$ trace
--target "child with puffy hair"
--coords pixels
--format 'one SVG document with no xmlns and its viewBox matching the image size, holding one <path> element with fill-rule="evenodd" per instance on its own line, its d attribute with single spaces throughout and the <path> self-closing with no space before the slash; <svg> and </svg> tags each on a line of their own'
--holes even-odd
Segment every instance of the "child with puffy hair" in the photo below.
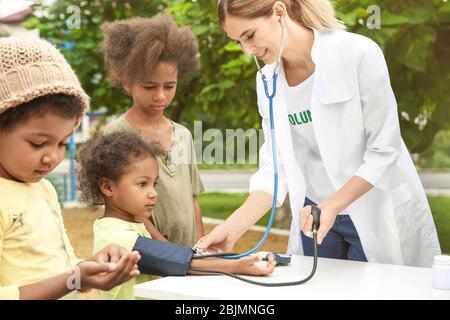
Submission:
<svg viewBox="0 0 450 320">
<path fill-rule="evenodd" d="M 105 23 L 102 27 L 104 38 L 102 46 L 110 83 L 114 86 L 120 88 L 132 98 L 132 105 L 124 114 L 106 128 L 106 133 L 122 131 L 137 133 L 147 140 L 160 145 L 162 153 L 156 157 L 159 165 L 159 182 L 156 187 L 160 200 L 155 206 L 151 219 L 144 220 L 147 229 L 154 239 L 192 246 L 203 234 L 202 217 L 197 195 L 204 190 L 197 167 L 192 136 L 188 129 L 166 117 L 164 113 L 174 99 L 178 82 L 186 75 L 198 69 L 199 65 L 197 56 L 198 50 L 197 41 L 189 27 L 178 27 L 168 13 L 152 18 L 136 18 Z"/>
</svg>

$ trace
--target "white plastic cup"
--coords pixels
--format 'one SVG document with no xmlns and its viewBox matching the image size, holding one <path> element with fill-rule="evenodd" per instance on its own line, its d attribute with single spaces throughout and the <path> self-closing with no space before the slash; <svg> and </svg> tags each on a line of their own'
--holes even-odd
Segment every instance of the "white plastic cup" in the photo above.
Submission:
<svg viewBox="0 0 450 320">
<path fill-rule="evenodd" d="M 450 290 L 450 255 L 438 255 L 434 257 L 434 263 L 432 269 L 432 279 L 433 287 L 437 289 L 445 289 Z"/>
</svg>

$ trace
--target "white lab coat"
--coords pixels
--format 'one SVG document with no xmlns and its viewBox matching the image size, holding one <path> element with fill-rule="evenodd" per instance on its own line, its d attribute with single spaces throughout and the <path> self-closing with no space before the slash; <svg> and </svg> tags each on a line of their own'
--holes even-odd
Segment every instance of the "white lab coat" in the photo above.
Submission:
<svg viewBox="0 0 450 320">
<path fill-rule="evenodd" d="M 350 205 L 347 210 L 358 232 L 367 260 L 372 262 L 431 267 L 434 255 L 440 254 L 440 248 L 435 227 L 423 187 L 408 151 L 401 137 L 396 102 L 390 83 L 388 71 L 382 51 L 376 43 L 363 36 L 343 31 L 325 33 L 314 30 L 314 42 L 312 50 L 312 58 L 315 64 L 315 74 L 311 102 L 312 124 L 325 169 L 336 191 L 353 176 L 360 176 L 375 187 Z M 276 142 L 279 166 L 279 190 L 276 202 L 281 205 L 288 191 L 293 216 L 288 248 L 289 253 L 303 254 L 299 229 L 299 213 L 305 198 L 305 186 L 304 175 L 296 160 L 295 152 L 304 152 L 305 146 L 293 146 L 286 104 L 285 89 L 279 76 L 277 94 L 274 100 L 274 118 Z M 260 168 L 250 179 L 250 191 L 261 190 L 273 195 L 273 167 L 268 104 L 260 74 L 257 77 L 258 108 L 262 119 L 265 141 L 260 150 Z M 268 78 L 272 77 L 274 64 L 264 66 L 263 71 Z M 273 83 L 268 82 L 270 91 Z"/>
</svg>

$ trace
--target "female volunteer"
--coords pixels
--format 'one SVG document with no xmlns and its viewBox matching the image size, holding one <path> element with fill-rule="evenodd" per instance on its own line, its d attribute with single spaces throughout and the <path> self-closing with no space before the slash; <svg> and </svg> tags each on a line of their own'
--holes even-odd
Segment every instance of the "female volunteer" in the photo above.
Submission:
<svg viewBox="0 0 450 320">
<path fill-rule="evenodd" d="M 245 53 L 253 55 L 267 65 L 261 71 L 270 81 L 280 52 L 281 56 L 276 96 L 273 101 L 275 132 L 279 172 L 277 204 L 281 205 L 289 191 L 293 218 L 287 252 L 310 255 L 312 250 L 310 205 L 316 203 L 322 211 L 318 233 L 319 256 L 333 258 L 417 266 L 431 266 L 434 255 L 440 254 L 439 242 L 429 206 L 422 186 L 410 156 L 401 137 L 396 102 L 390 83 L 388 70 L 381 50 L 373 41 L 363 36 L 346 32 L 344 26 L 335 17 L 333 8 L 329 0 L 218 0 L 219 22 L 229 37 L 239 43 Z M 274 176 L 269 118 L 269 104 L 265 94 L 261 74 L 257 74 L 258 109 L 262 119 L 265 141 L 260 150 L 260 168 L 250 180 L 250 196 L 228 219 L 199 241 L 196 247 L 229 252 L 241 235 L 270 209 L 273 199 Z"/>
</svg>

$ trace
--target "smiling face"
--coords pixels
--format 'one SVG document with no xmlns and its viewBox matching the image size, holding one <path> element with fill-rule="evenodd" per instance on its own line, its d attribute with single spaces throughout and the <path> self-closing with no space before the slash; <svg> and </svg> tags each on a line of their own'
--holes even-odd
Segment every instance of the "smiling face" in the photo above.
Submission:
<svg viewBox="0 0 450 320">
<path fill-rule="evenodd" d="M 157 195 L 155 188 L 159 175 L 159 169 L 156 159 L 148 155 L 134 161 L 120 177 L 117 182 L 109 181 L 108 184 L 106 194 L 103 187 L 103 191 L 106 196 L 105 200 L 107 206 L 113 206 L 120 216 L 132 222 L 137 217 L 150 217 L 153 209 L 156 203 Z"/>
<path fill-rule="evenodd" d="M 40 181 L 43 177 L 49 173 L 63 160 L 68 140 L 76 125 L 78 117 L 68 119 L 60 116 L 51 111 L 47 111 L 42 115 L 38 117 L 32 117 L 12 127 L 0 132 L 0 177 L 11 180 L 28 183 L 34 183 Z"/>
<path fill-rule="evenodd" d="M 229 38 L 237 42 L 241 47 L 245 54 L 254 55 L 266 64 L 271 64 L 277 60 L 279 49 L 282 29 L 279 16 L 273 14 L 269 16 L 250 19 L 234 16 L 227 16 L 222 26 Z"/>
<path fill-rule="evenodd" d="M 152 71 L 142 82 L 129 85 L 125 85 L 125 89 L 133 97 L 133 107 L 137 108 L 146 113 L 153 115 L 163 113 L 165 109 L 169 106 L 175 96 L 178 76 L 178 70 L 174 64 L 163 62 L 159 62 Z"/>
</svg>

